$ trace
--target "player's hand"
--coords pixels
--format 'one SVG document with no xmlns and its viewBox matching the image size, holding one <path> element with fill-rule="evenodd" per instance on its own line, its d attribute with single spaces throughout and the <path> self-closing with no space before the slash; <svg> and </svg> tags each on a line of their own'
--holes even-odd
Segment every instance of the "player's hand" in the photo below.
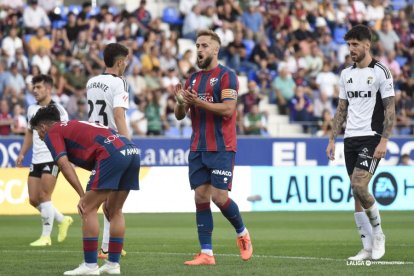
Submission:
<svg viewBox="0 0 414 276">
<path fill-rule="evenodd" d="M 184 100 L 183 95 L 184 91 L 181 84 L 180 83 L 176 85 L 174 91 L 176 101 L 179 105 L 183 105 L 184 104 Z"/>
<path fill-rule="evenodd" d="M 335 160 L 335 141 L 333 140 L 329 140 L 329 142 L 326 150 L 326 154 L 329 160 Z"/>
<path fill-rule="evenodd" d="M 77 206 L 78 212 L 81 218 L 83 217 L 84 209 L 85 208 L 84 197 L 81 197 Z"/>
<path fill-rule="evenodd" d="M 187 90 L 183 90 L 183 94 L 182 94 L 184 99 L 184 103 L 190 105 L 194 105 L 198 99 L 197 92 L 194 90 L 189 91 Z"/>
<path fill-rule="evenodd" d="M 388 140 L 384 138 L 381 138 L 381 140 L 379 144 L 377 146 L 374 152 L 373 158 L 379 159 L 384 158 L 387 150 L 387 142 Z"/>
<path fill-rule="evenodd" d="M 19 154 L 15 162 L 16 163 L 16 167 L 22 167 L 22 163 L 24 158 L 24 155 L 20 154 Z"/>
</svg>

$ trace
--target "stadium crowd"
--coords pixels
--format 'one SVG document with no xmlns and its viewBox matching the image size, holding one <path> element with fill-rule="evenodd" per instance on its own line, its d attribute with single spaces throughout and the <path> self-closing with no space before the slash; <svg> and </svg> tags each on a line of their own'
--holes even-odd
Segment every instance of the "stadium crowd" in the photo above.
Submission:
<svg viewBox="0 0 414 276">
<path fill-rule="evenodd" d="M 121 42 L 130 49 L 129 63 L 125 75 L 130 90 L 130 108 L 127 113 L 132 135 L 164 135 L 172 137 L 191 135 L 190 120 L 176 121 L 174 114 L 174 86 L 187 78 L 196 68 L 194 61 L 195 52 L 188 50 L 180 54 L 180 39 L 194 40 L 198 30 L 209 28 L 215 30 L 221 39 L 220 61 L 248 79 L 246 87 L 241 87 L 238 114 L 238 133 L 248 135 L 267 135 L 267 113 L 260 109 L 262 100 L 278 106 L 277 112 L 288 116 L 291 122 L 301 123 L 305 132 L 323 136 L 328 135 L 339 94 L 339 75 L 342 69 L 352 64 L 343 36 L 350 27 L 357 24 L 365 24 L 371 28 L 375 38 L 373 42 L 373 55 L 391 70 L 396 90 L 397 124 L 395 134 L 404 135 L 413 134 L 414 106 L 414 10 L 412 2 L 403 0 L 368 1 L 352 0 L 259 0 L 179 0 L 174 7 L 166 7 L 161 16 L 153 15 L 147 8 L 148 2 L 142 0 L 135 11 L 129 12 L 110 5 L 92 6 L 91 2 L 85 2 L 80 6 L 58 6 L 57 1 L 43 0 L 0 0 L 0 135 L 23 135 L 27 126 L 25 108 L 35 101 L 31 91 L 31 78 L 41 73 L 51 75 L 54 81 L 54 101 L 63 104 L 72 119 L 88 120 L 88 106 L 85 88 L 88 78 L 103 72 L 104 67 L 102 55 L 104 46 L 112 42 Z"/>
</svg>

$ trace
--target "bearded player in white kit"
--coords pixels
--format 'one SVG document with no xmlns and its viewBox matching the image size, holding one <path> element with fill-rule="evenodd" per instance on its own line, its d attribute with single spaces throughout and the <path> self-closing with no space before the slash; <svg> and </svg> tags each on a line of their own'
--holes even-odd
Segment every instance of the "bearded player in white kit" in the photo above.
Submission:
<svg viewBox="0 0 414 276">
<path fill-rule="evenodd" d="M 28 180 L 28 188 L 30 204 L 40 211 L 42 222 L 42 230 L 41 237 L 37 240 L 31 243 L 30 246 L 49 246 L 52 244 L 50 236 L 53 228 L 54 219 L 59 223 L 58 243 L 66 239 L 68 228 L 74 222 L 71 216 L 63 216 L 54 206 L 51 200 L 51 197 L 56 183 L 59 170 L 57 165 L 54 161 L 50 152 L 46 145 L 39 137 L 38 133 L 29 126 L 26 131 L 24 141 L 20 152 L 16 160 L 16 166 L 21 167 L 25 155 L 33 145 L 32 160 Z M 33 90 L 33 94 L 37 103 L 29 106 L 27 113 L 28 122 L 32 118 L 41 107 L 53 104 L 58 108 L 62 121 L 68 121 L 68 115 L 65 109 L 59 104 L 53 102 L 51 94 L 53 87 L 53 80 L 50 76 L 44 75 L 39 75 L 32 78 Z"/>
<path fill-rule="evenodd" d="M 116 130 L 123 136 L 130 138 L 127 125 L 125 112 L 129 107 L 129 95 L 126 82 L 122 76 L 128 63 L 128 48 L 118 43 L 109 43 L 104 50 L 104 60 L 106 68 L 104 73 L 91 78 L 87 84 L 87 99 L 89 107 L 88 117 L 90 122 L 97 122 Z M 104 213 L 104 221 L 102 245 L 98 257 L 107 260 L 110 240 L 110 234 L 109 232 L 110 226 L 104 203 L 103 207 Z M 126 256 L 126 252 L 122 249 L 122 256 Z"/>
<path fill-rule="evenodd" d="M 326 152 L 329 159 L 334 161 L 335 149 L 335 140 L 341 129 L 344 122 L 346 121 L 344 140 L 344 149 L 347 172 L 350 177 L 355 204 L 355 220 L 363 245 L 363 249 L 359 251 L 357 255 L 349 257 L 349 260 L 364 260 L 368 259 L 379 260 L 385 253 L 385 236 L 382 231 L 380 214 L 374 197 L 369 193 L 368 185 L 380 161 L 386 154 L 388 140 L 391 134 L 395 118 L 395 95 L 392 76 L 389 69 L 370 55 L 371 39 L 371 33 L 367 26 L 361 25 L 356 25 L 344 37 L 349 47 L 351 57 L 354 64 L 341 72 L 339 101 L 338 106 L 333 122 L 332 132 Z"/>
</svg>

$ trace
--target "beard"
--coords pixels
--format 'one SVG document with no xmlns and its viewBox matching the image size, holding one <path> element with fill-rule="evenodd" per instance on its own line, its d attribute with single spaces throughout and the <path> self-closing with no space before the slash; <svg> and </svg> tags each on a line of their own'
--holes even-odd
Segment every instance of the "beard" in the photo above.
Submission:
<svg viewBox="0 0 414 276">
<path fill-rule="evenodd" d="M 351 58 L 353 62 L 358 63 L 362 61 L 366 56 L 365 52 L 362 53 L 358 55 L 357 53 L 356 56 L 352 56 L 351 54 Z"/>
<path fill-rule="evenodd" d="M 200 69 L 205 69 L 211 64 L 212 60 L 212 56 L 209 56 L 205 58 L 203 62 L 202 63 L 198 57 L 197 59 L 197 64 Z"/>
</svg>

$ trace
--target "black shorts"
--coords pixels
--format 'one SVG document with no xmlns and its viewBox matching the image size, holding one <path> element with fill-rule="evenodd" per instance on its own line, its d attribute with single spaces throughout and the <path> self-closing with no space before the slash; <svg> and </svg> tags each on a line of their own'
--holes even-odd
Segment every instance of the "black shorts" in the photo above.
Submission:
<svg viewBox="0 0 414 276">
<path fill-rule="evenodd" d="M 373 155 L 377 146 L 380 142 L 381 136 L 378 135 L 374 136 L 368 136 L 352 137 L 344 139 L 344 145 L 345 161 L 348 175 L 352 175 L 354 168 L 356 167 L 374 174 L 379 163 L 380 159 L 373 158 Z"/>
<path fill-rule="evenodd" d="M 46 162 L 48 163 L 32 164 L 30 165 L 30 169 L 29 176 L 39 178 L 41 178 L 42 174 L 51 174 L 56 177 L 57 177 L 60 171 L 57 164 L 54 162 Z"/>
</svg>

